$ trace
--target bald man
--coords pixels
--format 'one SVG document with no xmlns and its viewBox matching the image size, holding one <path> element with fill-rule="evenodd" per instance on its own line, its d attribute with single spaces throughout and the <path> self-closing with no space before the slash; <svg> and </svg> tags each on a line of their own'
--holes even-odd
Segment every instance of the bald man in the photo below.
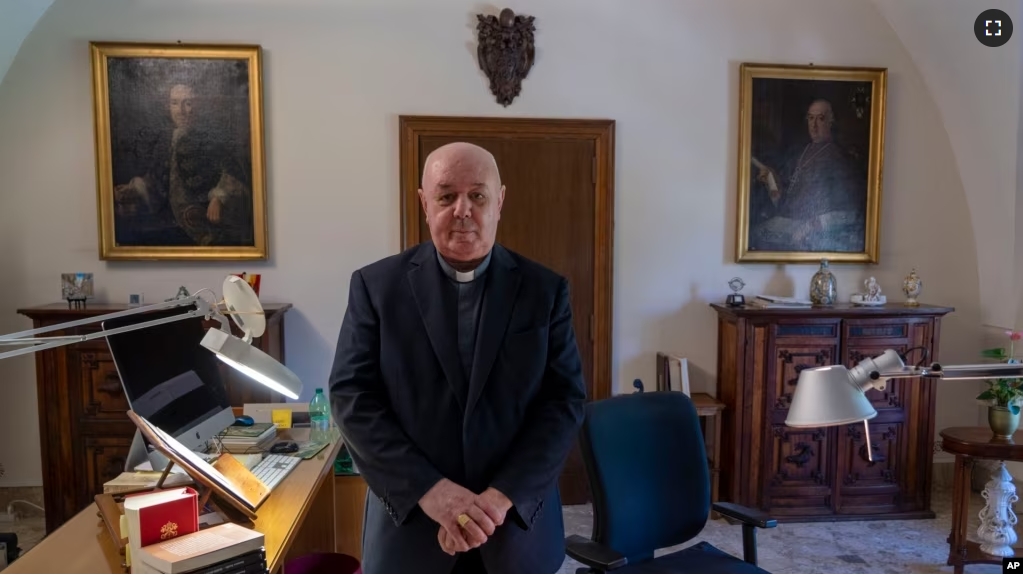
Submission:
<svg viewBox="0 0 1023 575">
<path fill-rule="evenodd" d="M 525 573 L 558 571 L 564 560 L 564 538 L 558 478 L 582 421 L 585 387 L 572 321 L 568 283 L 562 276 L 495 243 L 505 192 L 494 157 L 481 147 L 456 142 L 437 149 L 427 157 L 419 196 L 433 240 L 354 271 L 329 384 L 334 415 L 354 460 L 369 486 L 364 523 L 363 570 L 368 573 Z"/>
</svg>

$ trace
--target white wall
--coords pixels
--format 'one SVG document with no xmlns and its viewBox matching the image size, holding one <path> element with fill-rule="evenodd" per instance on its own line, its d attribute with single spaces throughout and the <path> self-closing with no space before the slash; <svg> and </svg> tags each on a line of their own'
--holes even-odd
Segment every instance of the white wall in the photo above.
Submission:
<svg viewBox="0 0 1023 575">
<path fill-rule="evenodd" d="M 838 266 L 841 298 L 858 289 L 865 275 L 876 275 L 893 301 L 901 300 L 900 280 L 914 265 L 925 280 L 924 301 L 957 307 L 943 326 L 942 353 L 947 362 L 976 358 L 981 314 L 975 227 L 985 224 L 964 216 L 970 209 L 942 115 L 913 61 L 882 14 L 869 2 L 801 0 L 685 2 L 666 0 L 511 1 L 510 8 L 537 16 L 538 58 L 518 100 L 506 110 L 495 103 L 475 63 L 474 14 L 495 6 L 461 1 L 208 1 L 57 1 L 29 36 L 0 87 L 0 264 L 0 334 L 29 325 L 14 309 L 57 300 L 59 272 L 94 271 L 99 295 L 115 302 L 142 290 L 150 300 L 173 295 L 178 285 L 217 287 L 225 272 L 263 272 L 263 300 L 295 303 L 287 319 L 288 363 L 312 388 L 325 381 L 346 299 L 347 278 L 354 269 L 399 249 L 397 114 L 614 118 L 617 122 L 613 387 L 626 391 L 635 377 L 654 382 L 654 353 L 661 349 L 689 356 L 694 388 L 714 390 L 716 318 L 707 304 L 724 299 L 729 277 L 743 276 L 749 294 L 770 292 L 805 296 L 815 266 L 734 265 L 738 64 L 744 61 L 884 66 L 890 70 L 880 266 Z M 88 40 L 251 42 L 264 46 L 267 156 L 272 260 L 264 264 L 105 263 L 97 260 L 95 182 Z M 33 362 L 31 358 L 0 363 L 0 376 L 7 398 L 0 433 L 25 439 L 0 446 L 7 484 L 40 482 Z M 976 414 L 961 408 L 976 392 L 959 387 L 940 388 L 937 426 L 975 424 Z"/>
</svg>

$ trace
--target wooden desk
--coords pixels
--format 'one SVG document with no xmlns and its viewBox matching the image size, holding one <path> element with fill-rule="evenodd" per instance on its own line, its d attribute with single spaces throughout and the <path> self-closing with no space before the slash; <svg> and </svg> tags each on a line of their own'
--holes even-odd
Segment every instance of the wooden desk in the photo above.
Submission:
<svg viewBox="0 0 1023 575">
<path fill-rule="evenodd" d="M 726 404 L 705 393 L 695 393 L 690 396 L 699 416 L 707 418 L 704 433 L 705 441 L 709 439 L 711 443 L 708 447 L 708 454 L 710 459 L 711 483 L 711 502 L 719 502 L 719 479 L 721 459 L 720 455 L 721 437 L 721 414 Z M 720 515 L 714 511 L 711 516 L 716 519 Z M 709 431 L 706 427 L 712 427 Z"/>
<path fill-rule="evenodd" d="M 303 461 L 272 492 L 270 496 L 257 511 L 258 517 L 252 528 L 264 534 L 267 565 L 271 573 L 282 572 L 286 560 L 315 551 L 335 552 L 335 544 L 333 463 L 341 446 L 341 441 L 335 441 L 311 459 Z M 7 568 L 3 573 L 125 573 L 117 548 L 110 539 L 95 504 L 90 504 Z M 298 442 L 303 434 L 308 438 L 308 430 L 292 430 L 291 437 Z"/>
<path fill-rule="evenodd" d="M 971 486 L 971 472 L 975 458 L 1009 461 L 1023 461 L 1023 431 L 1017 431 L 1011 440 L 995 440 L 989 427 L 957 427 L 945 429 L 940 432 L 943 451 L 954 454 L 955 458 L 953 493 L 952 527 L 948 538 L 949 548 L 948 565 L 953 565 L 955 573 L 963 573 L 964 566 L 970 564 L 986 564 L 1001 565 L 1003 558 L 990 555 L 981 551 L 979 543 L 967 541 L 967 532 Z M 1020 549 L 1016 548 L 1016 557 L 1020 557 Z"/>
</svg>

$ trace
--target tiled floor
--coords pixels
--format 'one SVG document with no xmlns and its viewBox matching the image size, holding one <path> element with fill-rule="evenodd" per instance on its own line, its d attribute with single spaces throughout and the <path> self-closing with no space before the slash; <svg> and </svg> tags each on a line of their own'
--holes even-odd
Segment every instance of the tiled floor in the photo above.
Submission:
<svg viewBox="0 0 1023 575">
<path fill-rule="evenodd" d="M 951 573 L 953 569 L 945 564 L 948 552 L 947 538 L 951 524 L 951 493 L 947 487 L 939 485 L 931 498 L 937 517 L 933 520 L 808 523 L 782 524 L 773 529 L 760 530 L 758 536 L 760 564 L 766 570 L 777 573 Z M 16 502 L 15 507 L 21 517 L 13 524 L 0 522 L 0 532 L 16 532 L 24 553 L 44 536 L 44 522 L 40 512 L 28 504 Z M 698 539 L 690 543 L 705 540 L 725 551 L 741 557 L 741 528 L 720 520 L 711 520 Z M 590 536 L 592 521 L 590 506 L 566 506 L 564 510 L 566 533 Z M 18 500 L 41 504 L 41 488 L 34 491 L 30 488 L 25 492 L 0 489 L 0 510 L 5 510 L 9 501 Z M 970 538 L 976 533 L 977 514 L 985 502 L 979 495 L 974 493 L 970 511 L 971 523 Z M 971 565 L 966 568 L 968 573 L 1001 573 L 1001 567 L 993 565 Z M 574 573 L 579 564 L 567 557 L 560 573 Z M 657 554 L 669 553 L 684 546 L 663 550 Z"/>
<path fill-rule="evenodd" d="M 932 520 L 877 521 L 779 524 L 775 529 L 758 530 L 759 565 L 765 570 L 776 573 L 953 573 L 952 568 L 946 564 L 948 553 L 947 537 L 951 526 L 951 493 L 946 487 L 935 491 L 932 497 L 932 507 L 938 517 Z M 688 544 L 663 550 L 656 555 L 669 553 L 704 540 L 729 553 L 742 557 L 741 528 L 721 519 L 709 521 L 700 537 Z M 590 535 L 592 520 L 590 506 L 569 506 L 564 509 L 567 534 Z M 974 494 L 970 509 L 971 515 L 970 540 L 976 534 L 977 514 L 985 503 L 979 494 Z M 1001 573 L 1001 565 L 971 565 L 966 567 L 967 573 Z M 567 557 L 560 573 L 573 573 L 580 564 Z"/>
</svg>

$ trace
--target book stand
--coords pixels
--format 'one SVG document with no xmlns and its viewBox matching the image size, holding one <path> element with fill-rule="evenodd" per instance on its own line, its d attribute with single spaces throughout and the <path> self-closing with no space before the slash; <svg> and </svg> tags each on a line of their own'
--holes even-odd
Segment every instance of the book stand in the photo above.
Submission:
<svg viewBox="0 0 1023 575">
<path fill-rule="evenodd" d="M 257 516 L 255 511 L 269 495 L 269 489 L 229 453 L 223 453 L 212 466 L 204 462 L 198 463 L 164 440 L 155 432 L 148 421 L 129 410 L 128 415 L 151 445 L 170 460 L 154 487 L 114 494 L 98 494 L 94 498 L 111 539 L 117 547 L 119 553 L 123 558 L 129 539 L 120 535 L 120 518 L 124 513 L 117 501 L 129 495 L 162 490 L 164 482 L 175 465 L 181 467 L 192 480 L 199 495 L 198 506 L 201 511 L 208 504 L 228 522 L 250 526 Z M 224 484 L 221 478 L 229 479 L 231 485 Z M 128 568 L 123 562 L 121 567 Z"/>
</svg>

